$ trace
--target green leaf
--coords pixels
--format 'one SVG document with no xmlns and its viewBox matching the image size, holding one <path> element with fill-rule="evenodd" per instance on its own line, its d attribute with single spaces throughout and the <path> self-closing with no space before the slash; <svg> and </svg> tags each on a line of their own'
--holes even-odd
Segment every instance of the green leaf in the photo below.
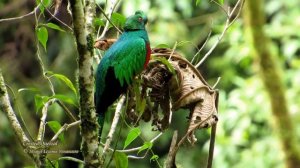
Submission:
<svg viewBox="0 0 300 168">
<path fill-rule="evenodd" d="M 36 95 L 35 96 L 35 103 L 36 113 L 38 113 L 38 112 L 43 105 L 51 98 L 46 96 L 42 96 L 38 94 Z"/>
<path fill-rule="evenodd" d="M 46 50 L 46 46 L 48 38 L 48 32 L 46 28 L 45 27 L 41 27 L 37 29 L 36 32 L 39 42 L 41 43 L 45 50 Z"/>
<path fill-rule="evenodd" d="M 116 168 L 128 168 L 128 158 L 126 154 L 124 153 L 119 152 L 115 151 L 114 156 L 115 164 Z"/>
<path fill-rule="evenodd" d="M 59 164 L 57 160 L 52 160 L 52 161 L 48 159 L 46 161 L 46 168 L 59 168 Z"/>
<path fill-rule="evenodd" d="M 61 74 L 54 74 L 50 77 L 54 76 L 52 77 L 55 77 L 65 83 L 75 94 L 76 96 L 77 94 L 76 90 L 73 84 L 70 79 L 65 76 Z M 48 73 L 50 73 L 49 71 Z"/>
<path fill-rule="evenodd" d="M 179 42 L 178 42 L 177 46 L 179 47 L 180 46 L 187 45 L 185 44 L 192 43 L 191 41 L 181 41 Z"/>
<path fill-rule="evenodd" d="M 57 95 L 51 96 L 51 98 L 55 98 L 61 101 L 72 105 L 76 107 L 78 107 L 78 105 L 73 99 L 68 96 L 63 95 L 59 94 L 55 94 Z"/>
<path fill-rule="evenodd" d="M 52 1 L 53 0 L 41 0 L 43 1 L 39 0 L 36 0 L 36 4 L 40 6 L 39 7 L 41 11 L 41 13 L 44 13 L 45 8 L 49 7 L 51 5 Z"/>
<path fill-rule="evenodd" d="M 218 1 L 222 6 L 224 4 L 224 0 L 218 0 Z"/>
<path fill-rule="evenodd" d="M 155 161 L 160 157 L 157 155 L 153 155 L 150 159 L 150 161 Z"/>
<path fill-rule="evenodd" d="M 196 6 L 198 6 L 201 2 L 201 0 L 196 0 Z"/>
<path fill-rule="evenodd" d="M 138 152 L 138 154 L 142 151 L 147 149 L 147 150 L 152 148 L 153 144 L 152 142 L 144 142 L 143 146 L 142 146 Z"/>
<path fill-rule="evenodd" d="M 165 65 L 166 65 L 166 66 L 171 73 L 174 74 L 176 73 L 174 68 L 168 60 L 164 57 L 160 57 L 153 55 L 152 54 L 151 59 L 158 61 L 159 61 Z"/>
<path fill-rule="evenodd" d="M 117 13 L 112 13 L 111 18 L 111 22 L 114 23 L 115 26 L 119 27 L 123 27 L 125 25 L 126 17 L 124 15 Z"/>
<path fill-rule="evenodd" d="M 52 29 L 54 29 L 59 31 L 66 32 L 62 29 L 57 25 L 53 23 L 47 23 L 46 26 Z"/>
<path fill-rule="evenodd" d="M 158 45 L 153 48 L 170 48 L 170 46 L 166 44 L 158 44 Z"/>
<path fill-rule="evenodd" d="M 102 19 L 98 18 L 95 18 L 93 22 L 94 26 L 100 26 L 100 27 L 105 25 Z"/>
<path fill-rule="evenodd" d="M 141 130 L 139 128 L 135 128 L 131 130 L 127 136 L 127 137 L 124 144 L 124 149 L 130 144 L 141 134 Z"/>
<path fill-rule="evenodd" d="M 61 124 L 57 121 L 48 121 L 47 124 L 50 128 L 55 134 L 58 132 L 61 127 Z M 64 143 L 64 133 L 62 132 L 58 137 L 59 140 Z"/>
</svg>

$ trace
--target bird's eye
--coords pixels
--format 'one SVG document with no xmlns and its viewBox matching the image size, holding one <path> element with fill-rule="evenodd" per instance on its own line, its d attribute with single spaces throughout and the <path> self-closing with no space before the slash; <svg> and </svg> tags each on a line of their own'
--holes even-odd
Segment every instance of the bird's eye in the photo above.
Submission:
<svg viewBox="0 0 300 168">
<path fill-rule="evenodd" d="M 142 22 L 143 20 L 142 16 L 141 18 L 140 16 L 138 19 L 139 22 Z"/>
</svg>

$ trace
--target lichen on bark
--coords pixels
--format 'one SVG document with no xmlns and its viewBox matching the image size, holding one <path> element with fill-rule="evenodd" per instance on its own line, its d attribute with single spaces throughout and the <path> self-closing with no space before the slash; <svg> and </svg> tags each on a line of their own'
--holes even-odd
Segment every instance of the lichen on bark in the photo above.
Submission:
<svg viewBox="0 0 300 168">
<path fill-rule="evenodd" d="M 80 109 L 81 127 L 82 143 L 81 148 L 85 163 L 83 167 L 101 167 L 102 163 L 99 156 L 98 126 L 97 122 L 97 118 L 94 106 L 94 81 L 92 64 L 93 60 L 93 37 L 94 29 L 92 23 L 93 18 L 95 14 L 95 0 L 85 0 L 84 4 L 82 0 L 70 0 L 74 29 L 74 33 L 76 40 L 78 55 L 78 65 L 79 71 L 78 78 L 79 92 L 80 96 L 79 99 Z"/>
</svg>

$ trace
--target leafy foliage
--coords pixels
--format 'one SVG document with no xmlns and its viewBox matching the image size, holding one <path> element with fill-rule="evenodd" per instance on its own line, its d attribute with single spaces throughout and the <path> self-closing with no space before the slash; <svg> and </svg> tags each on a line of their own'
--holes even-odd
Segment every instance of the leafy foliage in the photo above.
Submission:
<svg viewBox="0 0 300 168">
<path fill-rule="evenodd" d="M 47 124 L 50 128 L 55 134 L 58 132 L 61 127 L 61 124 L 57 121 L 48 121 Z M 64 137 L 64 133 L 61 133 L 58 137 L 60 141 L 64 143 L 65 142 Z"/>
<path fill-rule="evenodd" d="M 47 29 L 45 27 L 41 27 L 36 30 L 37 37 L 40 43 L 41 43 L 45 50 L 47 49 L 48 33 Z"/>
<path fill-rule="evenodd" d="M 124 143 L 124 147 L 123 147 L 124 149 L 130 144 L 141 134 L 141 130 L 138 128 L 133 128 L 128 134 L 126 139 Z"/>
<path fill-rule="evenodd" d="M 128 159 L 126 155 L 126 154 L 119 152 L 116 151 L 114 154 L 114 159 L 116 164 L 116 168 L 127 168 L 128 166 Z"/>
</svg>

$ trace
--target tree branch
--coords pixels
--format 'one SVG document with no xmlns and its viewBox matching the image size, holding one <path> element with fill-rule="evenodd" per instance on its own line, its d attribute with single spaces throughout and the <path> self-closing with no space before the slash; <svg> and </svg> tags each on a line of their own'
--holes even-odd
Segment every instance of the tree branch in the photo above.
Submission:
<svg viewBox="0 0 300 168">
<path fill-rule="evenodd" d="M 53 137 L 50 141 L 49 143 L 55 142 L 58 138 L 59 135 L 65 131 L 66 131 L 70 128 L 74 126 L 76 126 L 82 123 L 81 122 L 79 119 L 78 121 L 76 121 L 72 123 L 68 124 L 64 124 Z"/>
<path fill-rule="evenodd" d="M 26 135 L 18 120 L 16 115 L 10 103 L 10 102 L 6 87 L 5 88 L 5 83 L 3 78 L 1 68 L 0 71 L 0 109 L 4 112 L 6 113 L 13 130 L 15 133 L 23 148 L 24 149 L 26 149 L 30 147 L 27 145 L 30 141 L 28 137 Z M 27 153 L 34 161 L 38 166 L 41 165 L 38 155 L 31 153 Z"/>
<path fill-rule="evenodd" d="M 32 15 L 36 13 L 39 9 L 39 5 L 35 7 L 34 10 L 26 14 L 21 16 L 8 18 L 0 19 L 0 23 L 3 22 L 11 21 L 20 20 L 24 18 Z"/>
<path fill-rule="evenodd" d="M 94 17 L 95 11 L 95 4 L 94 0 L 85 0 L 85 6 L 83 6 L 83 2 L 80 0 L 70 0 L 72 14 L 74 27 L 74 34 L 76 38 L 77 48 L 78 54 L 78 58 L 79 78 L 78 76 L 79 92 L 80 96 L 79 101 L 80 107 L 81 129 L 82 141 L 81 148 L 85 163 L 84 167 L 101 167 L 103 164 L 99 157 L 99 151 L 98 147 L 99 143 L 98 138 L 99 127 L 97 123 L 97 118 L 94 106 L 94 82 L 92 62 L 93 60 L 93 35 L 94 31 L 92 22 Z"/>
<path fill-rule="evenodd" d="M 107 151 L 110 146 L 114 133 L 117 127 L 118 122 L 120 117 L 122 107 L 125 101 L 125 97 L 126 98 L 123 94 L 119 101 L 116 108 L 115 113 L 112 124 L 111 123 L 111 128 L 107 137 L 107 139 L 103 149 L 103 153 L 102 154 L 103 160 L 105 159 L 105 155 Z"/>
<path fill-rule="evenodd" d="M 38 141 L 42 142 L 43 140 L 45 131 L 46 119 L 48 111 L 48 107 L 54 103 L 55 101 L 55 99 L 51 99 L 47 101 L 44 105 L 42 111 L 42 115 L 41 119 L 38 133 L 37 137 L 37 141 Z"/>
<path fill-rule="evenodd" d="M 23 147 L 25 147 L 24 144 L 27 144 L 25 143 L 30 142 L 29 138 L 27 137 L 19 122 L 15 113 L 10 103 L 9 98 L 2 74 L 1 68 L 0 70 L 0 107 L 3 112 L 6 112 L 7 115 L 12 127 L 14 131 L 21 143 Z"/>
<path fill-rule="evenodd" d="M 239 16 L 244 3 L 244 0 L 238 0 L 238 1 L 235 5 L 233 9 L 233 10 L 226 12 L 227 14 L 227 18 L 226 23 L 223 30 L 221 34 L 210 49 L 209 50 L 203 57 L 195 66 L 197 68 L 201 65 L 214 50 L 223 38 L 228 29 L 235 21 Z M 222 10 L 224 10 L 223 7 Z M 236 16 L 233 15 L 236 14 Z M 238 8 L 238 12 L 237 10 Z M 237 15 L 236 13 L 237 11 Z"/>
</svg>

